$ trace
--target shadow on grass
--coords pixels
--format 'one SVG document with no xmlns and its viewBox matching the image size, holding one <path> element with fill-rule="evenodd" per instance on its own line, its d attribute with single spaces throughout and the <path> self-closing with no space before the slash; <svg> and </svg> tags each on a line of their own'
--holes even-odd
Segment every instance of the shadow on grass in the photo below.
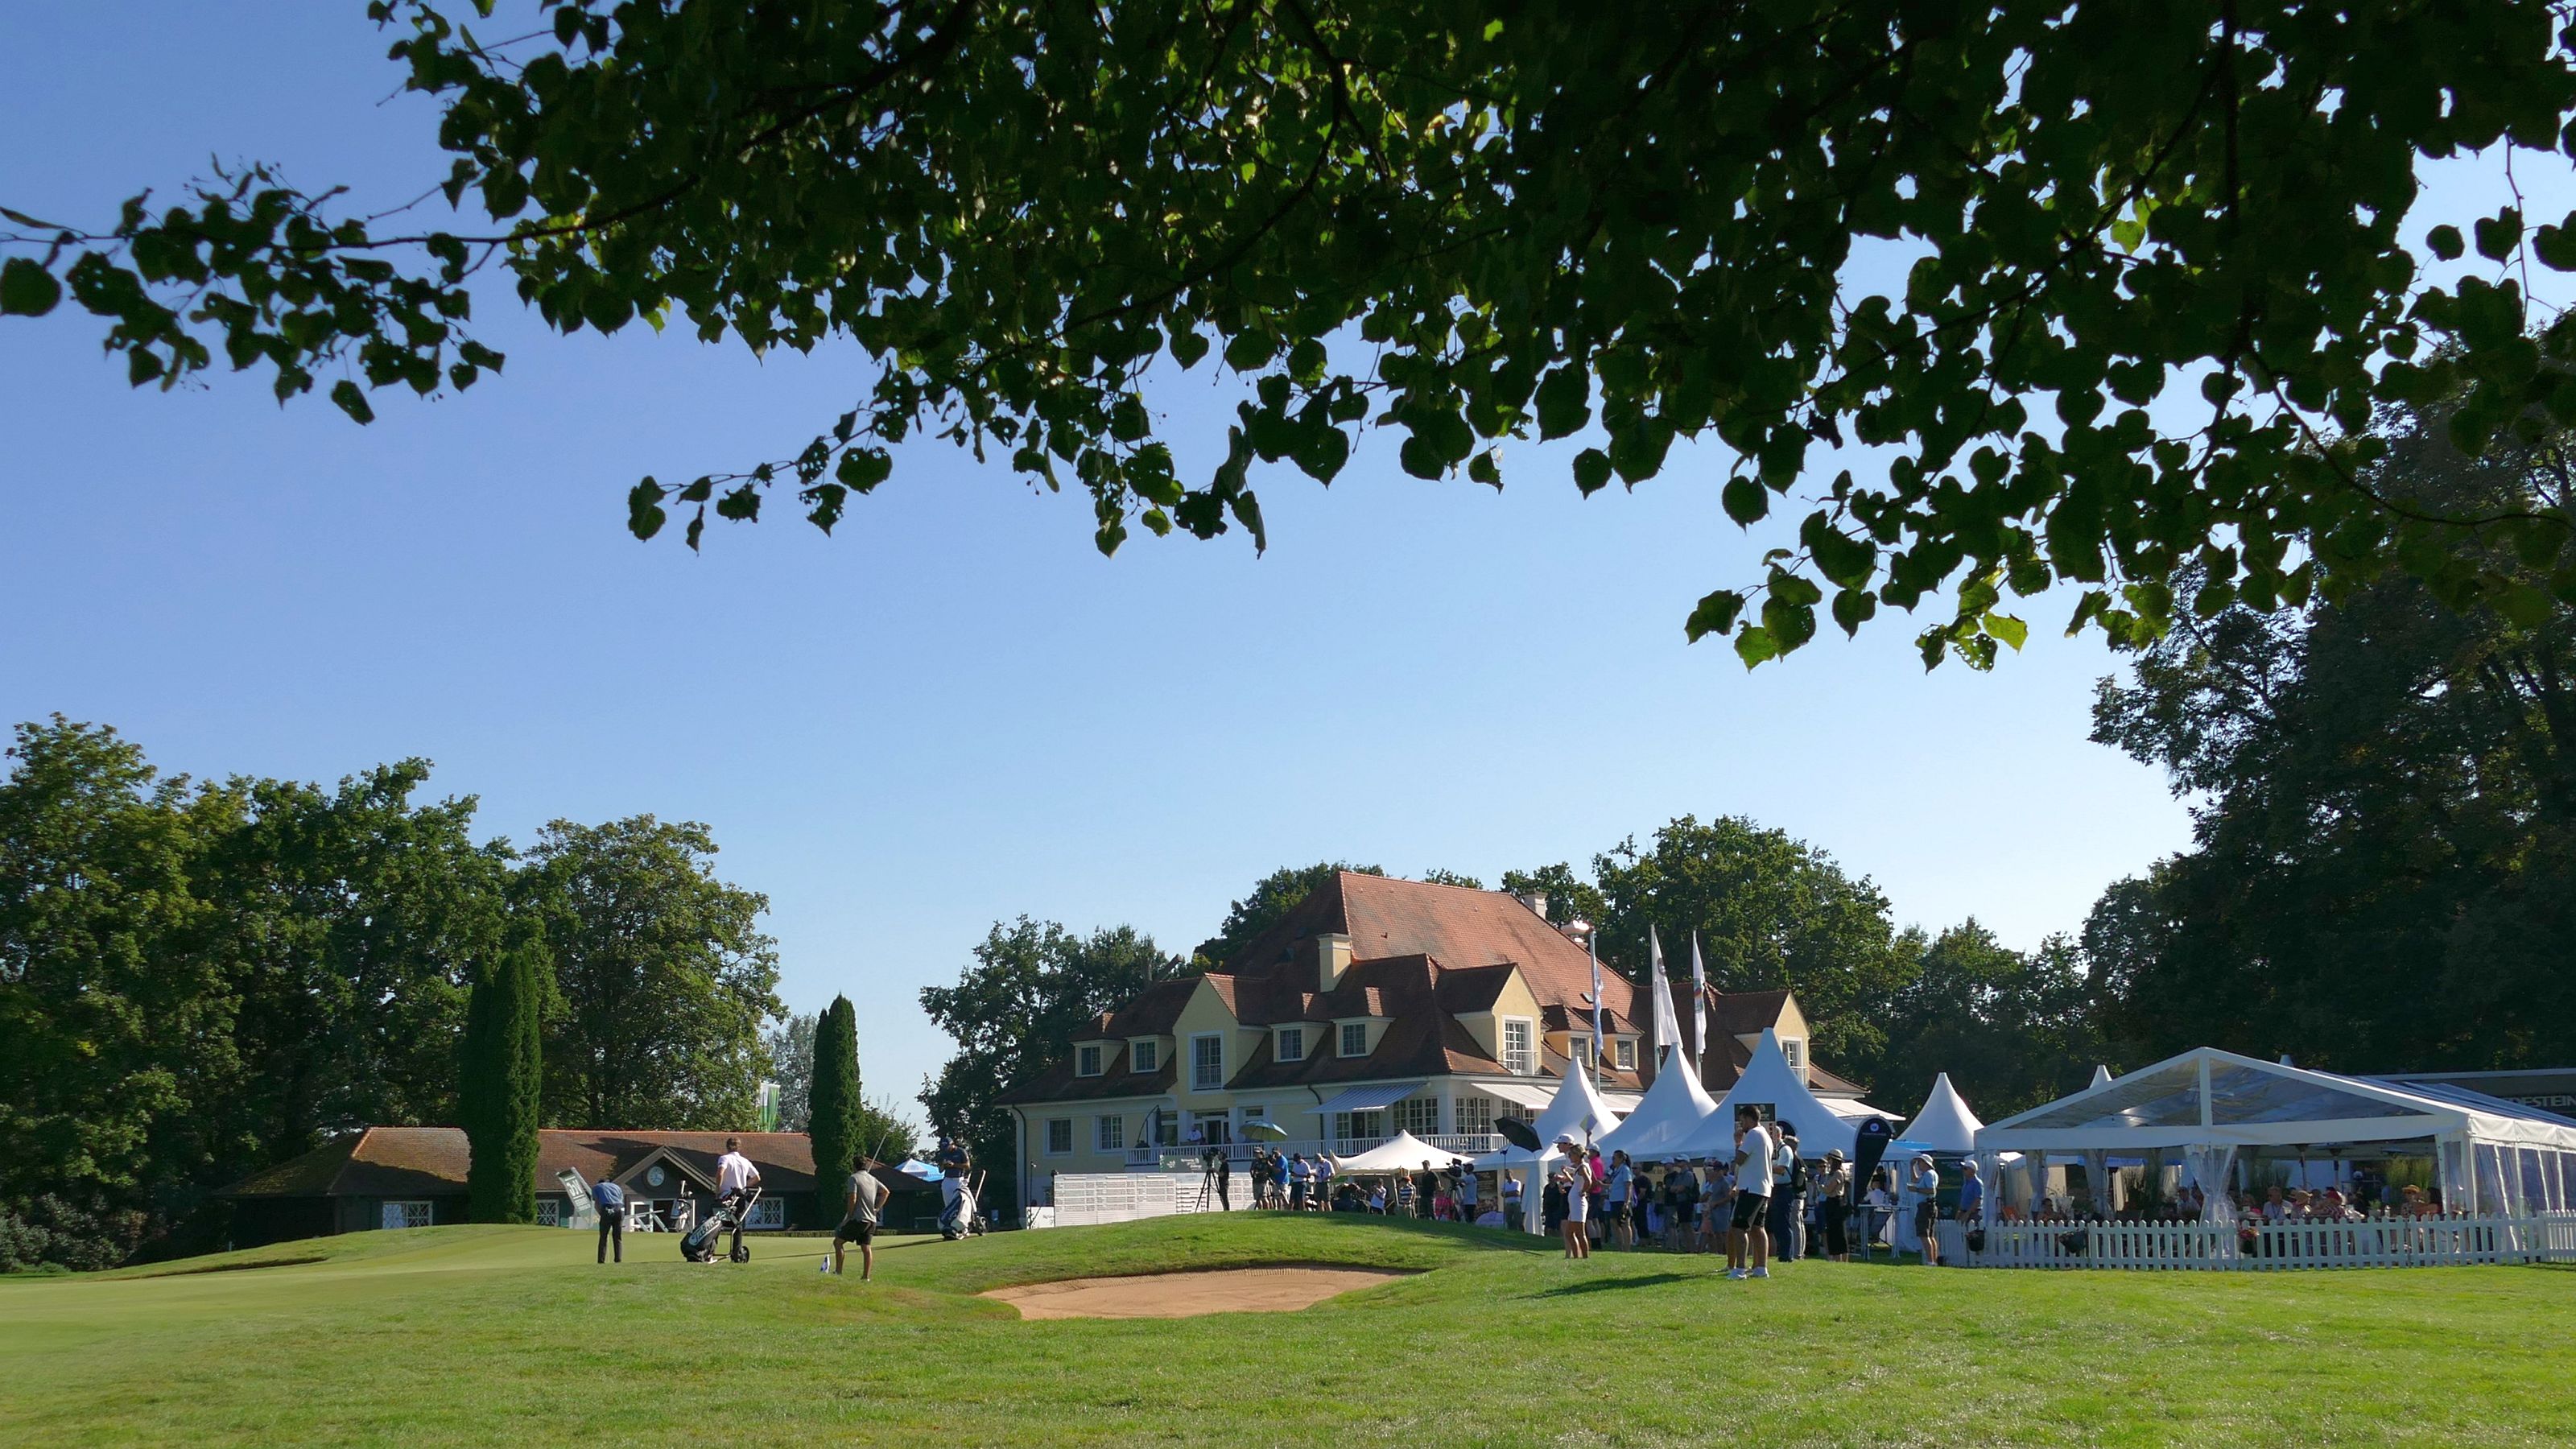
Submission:
<svg viewBox="0 0 2576 1449">
<path fill-rule="evenodd" d="M 1551 1289 L 1534 1296 L 1559 1297 L 1622 1290 L 1648 1288 L 1677 1283 L 1700 1281 L 1705 1275 L 1666 1272 L 1630 1277 L 1592 1279 Z"/>
</svg>

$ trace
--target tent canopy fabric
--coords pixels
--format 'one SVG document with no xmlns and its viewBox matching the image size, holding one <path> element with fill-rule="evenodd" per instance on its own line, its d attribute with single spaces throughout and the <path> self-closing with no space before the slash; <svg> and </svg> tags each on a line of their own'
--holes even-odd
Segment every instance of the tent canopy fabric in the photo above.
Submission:
<svg viewBox="0 0 2576 1449">
<path fill-rule="evenodd" d="M 2201 1047 L 2007 1119 L 1976 1134 L 1979 1149 L 2144 1149 L 2214 1143 L 2248 1146 L 2372 1143 L 2461 1135 L 2488 1142 L 2576 1150 L 2576 1120 L 2471 1092 L 2391 1083 L 2280 1064 Z"/>
<path fill-rule="evenodd" d="M 1615 1126 L 1619 1119 L 1586 1072 L 1574 1069 L 1561 1078 L 1554 1095 L 1532 1124 L 1542 1146 L 1536 1151 L 1510 1146 L 1474 1159 L 1479 1166 L 1487 1169 L 1539 1165 L 1555 1157 L 1552 1145 L 1559 1136 L 1569 1136 L 1578 1141 L 1598 1140 Z"/>
<path fill-rule="evenodd" d="M 1553 1101 L 1556 1089 L 1538 1081 L 1504 1083 L 1475 1083 L 1472 1090 L 1483 1095 L 1525 1107 L 1543 1109 Z"/>
<path fill-rule="evenodd" d="M 1436 1169 L 1445 1169 L 1462 1158 L 1458 1153 L 1433 1147 L 1407 1132 L 1399 1132 L 1395 1137 L 1363 1152 L 1333 1158 L 1336 1172 L 1348 1174 L 1364 1174 L 1418 1171 L 1427 1164 Z"/>
<path fill-rule="evenodd" d="M 1803 1073 L 1789 1065 L 1774 1030 L 1766 1027 L 1736 1082 L 1696 1132 L 1667 1149 L 1670 1157 L 1716 1158 L 1731 1161 L 1736 1150 L 1733 1127 L 1734 1108 L 1748 1104 L 1769 1107 L 1772 1121 L 1787 1120 L 1797 1127 L 1802 1157 L 1821 1158 L 1828 1150 L 1839 1149 L 1849 1158 L 1856 1148 L 1855 1122 L 1831 1110 L 1808 1086 Z"/>
<path fill-rule="evenodd" d="M 1900 1137 L 1889 1145 L 1889 1154 L 1921 1152 L 1965 1155 L 1979 1146 L 1978 1133 L 1984 1125 L 1958 1092 L 1945 1072 L 1940 1072 L 1921 1110 L 1909 1121 Z"/>
<path fill-rule="evenodd" d="M 1707 1119 L 1717 1111 L 1717 1102 L 1711 1098 L 1677 1046 L 1671 1049 L 1672 1055 L 1638 1105 L 1618 1126 L 1599 1139 L 1599 1147 L 1605 1156 L 1623 1150 L 1639 1161 L 1661 1160 L 1673 1148 L 1699 1132 Z"/>
<path fill-rule="evenodd" d="M 1410 1096 L 1424 1085 L 1421 1081 L 1368 1084 L 1349 1089 L 1307 1110 L 1309 1112 L 1326 1114 L 1384 1109 Z"/>
</svg>

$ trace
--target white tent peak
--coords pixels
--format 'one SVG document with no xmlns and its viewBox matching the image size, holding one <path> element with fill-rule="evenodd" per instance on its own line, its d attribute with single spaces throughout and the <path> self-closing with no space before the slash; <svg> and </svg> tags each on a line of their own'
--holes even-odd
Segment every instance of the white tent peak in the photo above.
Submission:
<svg viewBox="0 0 2576 1449">
<path fill-rule="evenodd" d="M 1400 1131 L 1395 1137 L 1365 1151 L 1332 1159 L 1338 1172 L 1356 1174 L 1418 1171 L 1427 1164 L 1436 1170 L 1445 1170 L 1461 1159 L 1461 1153 L 1432 1147 L 1406 1131 Z"/>
<path fill-rule="evenodd" d="M 2110 1084 L 2114 1079 L 2106 1065 L 2097 1063 L 2087 1089 L 2094 1089 Z"/>
<path fill-rule="evenodd" d="M 1856 1150 L 1854 1121 L 1832 1110 L 1809 1088 L 1804 1073 L 1789 1064 L 1774 1029 L 1764 1029 L 1744 1069 L 1712 1115 L 1705 1119 L 1698 1130 L 1665 1150 L 1675 1157 L 1716 1157 L 1729 1162 L 1734 1157 L 1733 1109 L 1748 1104 L 1770 1108 L 1771 1120 L 1793 1122 L 1798 1130 L 1802 1157 L 1817 1159 L 1836 1147 L 1849 1156 Z"/>
<path fill-rule="evenodd" d="M 1694 1136 L 1718 1108 L 1676 1043 L 1648 1091 L 1627 1118 L 1598 1142 L 1604 1156 L 1622 1149 L 1639 1161 L 1659 1160 Z"/>
<path fill-rule="evenodd" d="M 1922 1108 L 1907 1125 L 1900 1141 L 1891 1145 L 1891 1155 L 1898 1149 L 1966 1154 L 1975 1148 L 1977 1132 L 1984 1126 L 1943 1071 L 1937 1076 Z"/>
</svg>

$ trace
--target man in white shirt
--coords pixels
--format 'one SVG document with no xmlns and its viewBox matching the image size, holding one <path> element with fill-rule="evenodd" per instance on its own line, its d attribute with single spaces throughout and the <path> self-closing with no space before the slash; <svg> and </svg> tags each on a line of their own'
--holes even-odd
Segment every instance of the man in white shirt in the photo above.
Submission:
<svg viewBox="0 0 2576 1449">
<path fill-rule="evenodd" d="M 1922 1245 L 1922 1261 L 1927 1266 L 1939 1266 L 1937 1231 L 1937 1199 L 1940 1181 L 1937 1169 L 1929 1153 L 1918 1153 L 1913 1160 L 1907 1186 L 1913 1198 L 1914 1226 Z"/>
<path fill-rule="evenodd" d="M 717 1168 L 719 1201 L 729 1209 L 733 1218 L 732 1253 L 738 1257 L 742 1247 L 743 1218 L 746 1214 L 750 1188 L 762 1181 L 759 1171 L 739 1150 L 739 1137 L 728 1136 L 725 1143 L 725 1153 L 718 1159 Z"/>
<path fill-rule="evenodd" d="M 1735 1195 L 1728 1241 L 1729 1279 L 1768 1278 L 1769 1242 L 1766 1219 L 1772 1185 L 1772 1163 L 1777 1144 L 1755 1109 L 1746 1104 L 1736 1109 Z"/>
</svg>

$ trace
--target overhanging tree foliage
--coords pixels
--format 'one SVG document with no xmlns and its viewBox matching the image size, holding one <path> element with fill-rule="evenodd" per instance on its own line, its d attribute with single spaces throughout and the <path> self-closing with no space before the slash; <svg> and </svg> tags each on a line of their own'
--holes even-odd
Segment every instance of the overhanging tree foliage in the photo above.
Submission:
<svg viewBox="0 0 2576 1449">
<path fill-rule="evenodd" d="M 787 458 L 632 490 L 633 530 L 754 517 L 780 488 L 826 530 L 892 471 L 891 444 L 929 432 L 1095 498 L 1101 549 L 1144 529 L 1263 534 L 1252 467 L 1280 461 L 1329 483 L 1366 428 L 1395 429 L 1407 471 L 1499 484 L 1501 439 L 1582 437 L 1571 471 L 1583 492 L 1655 477 L 1676 439 L 1715 437 L 1736 459 L 1723 504 L 1739 522 L 1798 512 L 1796 543 L 1698 605 L 1688 632 L 1729 634 L 1748 663 L 1800 646 L 1824 609 L 1844 629 L 1948 591 L 1923 651 L 1982 663 L 2026 633 L 2006 596 L 2080 583 L 2073 624 L 2136 641 L 2183 614 L 2300 604 L 2403 569 L 2456 609 L 2484 602 L 2523 620 L 2576 593 L 2567 493 L 2506 510 L 2420 509 L 2373 486 L 2373 408 L 2465 390 L 2453 435 L 2471 449 L 2576 411 L 2576 326 L 2526 334 L 2528 266 L 2576 268 L 2576 227 L 2505 211 L 2407 220 L 2421 162 L 2500 146 L 2552 165 L 2576 145 L 2576 84 L 2563 7 L 2538 0 L 2344 6 L 2309 0 L 2081 0 L 2051 5 L 1652 0 L 1619 10 L 1454 0 L 1133 0 L 1117 5 L 929 0 L 774 0 L 722 5 L 536 0 L 539 28 L 503 42 L 468 29 L 494 1 L 373 0 L 410 89 L 437 98 L 454 224 L 371 218 L 252 166 L 91 232 L 10 212 L 0 311 L 42 314 L 69 296 L 102 319 L 138 384 L 266 364 L 282 397 L 317 385 L 363 421 L 371 387 L 464 388 L 502 359 L 466 332 L 469 275 L 496 259 L 549 324 L 565 331 L 674 323 L 763 349 L 853 338 L 878 365 L 853 407 Z M 1184 480 L 1146 402 L 1147 368 L 1214 354 L 1249 382 L 1221 462 Z M 1876 449 L 1866 471 L 1821 479 L 1818 445 Z M 1902 285 L 1870 290 L 1863 254 L 1906 268 Z M 2438 283 L 2429 262 L 2479 258 Z"/>
</svg>

